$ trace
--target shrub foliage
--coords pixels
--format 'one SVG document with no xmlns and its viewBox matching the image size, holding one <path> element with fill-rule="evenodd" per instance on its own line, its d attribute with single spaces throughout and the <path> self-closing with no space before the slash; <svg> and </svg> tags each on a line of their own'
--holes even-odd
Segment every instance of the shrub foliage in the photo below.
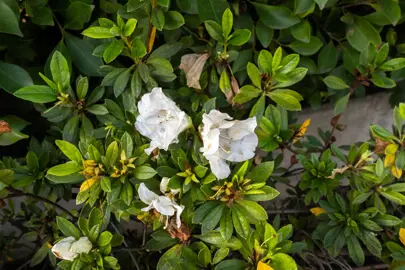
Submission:
<svg viewBox="0 0 405 270">
<path fill-rule="evenodd" d="M 358 266 L 379 264 L 391 269 L 403 269 L 405 260 L 405 225 L 402 221 L 405 202 L 405 184 L 402 177 L 405 166 L 404 131 L 405 107 L 401 81 L 405 79 L 405 42 L 403 35 L 405 2 L 396 0 L 231 0 L 79 0 L 73 1 L 43 0 L 0 0 L 0 206 L 2 211 L 0 239 L 0 266 L 9 269 L 159 269 L 256 269 L 260 270 L 327 269 L 351 269 Z M 350 100 L 377 91 L 392 91 L 394 131 L 370 123 L 370 141 L 340 146 L 337 134 L 345 129 L 340 119 Z M 303 106 L 315 109 L 328 102 L 335 106 L 330 130 L 318 130 L 317 136 L 306 135 L 311 119 L 297 120 Z"/>
</svg>

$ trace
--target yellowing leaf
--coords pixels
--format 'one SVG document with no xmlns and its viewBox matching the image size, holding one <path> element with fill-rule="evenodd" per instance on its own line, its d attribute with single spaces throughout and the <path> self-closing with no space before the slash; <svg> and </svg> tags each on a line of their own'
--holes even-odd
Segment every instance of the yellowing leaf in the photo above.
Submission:
<svg viewBox="0 0 405 270">
<path fill-rule="evenodd" d="M 399 238 L 402 244 L 405 246 L 405 229 L 403 228 L 402 227 L 399 231 Z"/>
<path fill-rule="evenodd" d="M 394 176 L 398 179 L 402 176 L 402 170 L 397 168 L 395 167 L 397 166 L 392 166 L 391 171 Z"/>
<path fill-rule="evenodd" d="M 295 143 L 299 141 L 299 139 L 303 137 L 306 133 L 309 126 L 311 122 L 311 119 L 306 119 L 299 129 L 297 134 L 294 136 L 293 143 Z"/>
<path fill-rule="evenodd" d="M 82 185 L 80 187 L 80 192 L 84 191 L 88 189 L 98 181 L 98 178 L 97 177 L 93 177 L 89 179 L 88 179 L 82 183 Z"/>
<path fill-rule="evenodd" d="M 395 155 L 387 155 L 385 158 L 384 162 L 384 166 L 386 167 L 390 167 L 394 164 L 395 160 Z"/>
<path fill-rule="evenodd" d="M 319 215 L 327 213 L 328 212 L 324 209 L 320 207 L 314 207 L 316 208 L 312 208 L 310 209 L 311 213 L 315 215 L 315 216 L 319 216 Z"/>
<path fill-rule="evenodd" d="M 272 267 L 266 264 L 261 261 L 260 260 L 257 266 L 257 270 L 274 270 Z"/>
<path fill-rule="evenodd" d="M 398 145 L 396 144 L 389 144 L 385 149 L 385 154 L 388 155 L 394 155 L 396 152 L 398 148 Z"/>
</svg>

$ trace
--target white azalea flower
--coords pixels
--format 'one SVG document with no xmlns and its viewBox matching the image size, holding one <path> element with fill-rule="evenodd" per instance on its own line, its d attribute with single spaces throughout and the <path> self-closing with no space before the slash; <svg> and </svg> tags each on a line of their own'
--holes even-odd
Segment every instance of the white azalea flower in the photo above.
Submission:
<svg viewBox="0 0 405 270">
<path fill-rule="evenodd" d="M 79 254 L 81 253 L 85 253 L 87 254 L 92 248 L 92 244 L 89 240 L 88 237 L 81 237 L 80 239 L 73 243 L 70 249 L 73 252 L 75 252 Z"/>
<path fill-rule="evenodd" d="M 153 88 L 151 92 L 142 96 L 141 100 L 138 103 L 138 107 L 139 115 L 136 120 L 135 127 L 142 135 L 148 137 L 151 141 L 149 148 L 145 149 L 145 153 L 149 154 L 156 148 L 167 150 L 170 144 L 178 142 L 177 136 L 189 126 L 187 115 L 177 107 L 173 101 L 164 95 L 161 88 Z"/>
<path fill-rule="evenodd" d="M 77 242 L 74 237 L 68 237 L 63 239 L 57 243 L 52 247 L 52 251 L 55 256 L 60 259 L 65 260 L 72 261 L 81 253 L 87 253 L 92 249 L 92 245 L 90 241 L 89 241 L 87 237 L 81 237 Z"/>
<path fill-rule="evenodd" d="M 255 117 L 240 121 L 238 120 L 231 121 L 232 119 L 228 114 L 220 112 L 216 110 L 211 110 L 209 114 L 203 114 L 203 124 L 202 137 L 204 145 L 200 150 L 208 160 L 213 174 L 219 179 L 223 179 L 228 177 L 230 173 L 230 169 L 226 161 L 237 162 L 241 162 L 253 158 L 255 154 L 255 150 L 258 144 L 258 139 L 254 131 L 257 125 L 256 119 Z"/>
<path fill-rule="evenodd" d="M 180 218 L 181 214 L 184 209 L 184 205 L 179 205 L 174 201 L 168 197 L 164 196 L 159 196 L 147 188 L 144 183 L 141 183 L 138 189 L 138 193 L 140 198 L 144 203 L 149 205 L 147 207 L 140 209 L 145 212 L 146 212 L 152 209 L 156 209 L 162 215 L 167 217 L 165 228 L 168 224 L 168 217 L 174 216 L 176 212 L 176 224 L 179 229 L 181 225 L 181 220 Z"/>
<path fill-rule="evenodd" d="M 166 177 L 163 177 L 160 184 L 160 190 L 163 194 L 167 194 L 165 193 L 169 192 L 174 195 L 178 194 L 180 191 L 180 189 L 172 189 L 168 188 L 168 183 L 169 185 L 170 178 Z"/>
</svg>

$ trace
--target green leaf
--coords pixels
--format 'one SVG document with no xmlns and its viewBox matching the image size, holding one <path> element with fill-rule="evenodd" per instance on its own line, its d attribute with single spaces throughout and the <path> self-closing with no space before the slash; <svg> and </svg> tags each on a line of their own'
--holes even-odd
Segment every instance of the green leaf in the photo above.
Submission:
<svg viewBox="0 0 405 270">
<path fill-rule="evenodd" d="M 373 255 L 377 257 L 381 257 L 381 255 L 382 247 L 380 242 L 373 232 L 368 231 L 366 230 L 362 230 L 360 234 L 360 238 L 367 248 Z"/>
<path fill-rule="evenodd" d="M 83 163 L 82 162 L 82 156 L 80 152 L 75 145 L 72 144 L 66 141 L 58 140 L 55 141 L 56 144 L 59 148 L 70 160 L 75 161 L 79 164 Z"/>
<path fill-rule="evenodd" d="M 181 13 L 180 13 L 177 11 L 169 11 L 165 13 L 165 20 L 164 29 L 167 30 L 174 30 L 180 28 L 185 22 L 184 18 Z"/>
<path fill-rule="evenodd" d="M 373 135 L 384 141 L 387 141 L 395 137 L 394 136 L 394 135 L 384 128 L 380 126 L 376 125 L 372 125 L 371 127 L 370 125 L 370 129 Z"/>
<path fill-rule="evenodd" d="M 229 248 L 233 250 L 237 250 L 241 248 L 242 244 L 238 238 L 232 236 L 228 241 L 225 241 L 220 232 L 216 231 L 212 231 L 207 233 L 203 235 L 195 235 L 195 237 L 205 242 L 215 245 L 220 248 Z"/>
<path fill-rule="evenodd" d="M 322 48 L 318 56 L 318 71 L 320 74 L 324 73 L 329 72 L 335 68 L 337 64 L 338 58 L 339 55 L 337 50 L 334 46 L 332 41 L 330 41 L 327 45 Z"/>
<path fill-rule="evenodd" d="M 209 35 L 216 40 L 222 43 L 224 42 L 223 33 L 221 27 L 217 22 L 209 20 L 210 21 L 205 21 L 205 27 Z"/>
<path fill-rule="evenodd" d="M 73 62 L 78 69 L 83 74 L 87 76 L 100 76 L 99 69 L 103 63 L 101 59 L 97 57 L 92 54 L 95 47 L 89 41 L 80 39 L 65 32 L 64 37 L 66 45 Z"/>
<path fill-rule="evenodd" d="M 202 223 L 201 229 L 203 234 L 212 230 L 216 227 L 221 218 L 223 212 L 226 206 L 225 204 L 220 204 L 217 206 L 208 213 L 204 219 Z"/>
<path fill-rule="evenodd" d="M 261 74 L 259 70 L 253 63 L 249 62 L 247 66 L 247 71 L 248 75 L 252 82 L 257 88 L 261 89 Z"/>
<path fill-rule="evenodd" d="M 139 39 L 134 39 L 131 51 L 131 55 L 135 57 L 136 58 L 141 58 L 147 54 L 147 50 L 143 42 Z"/>
<path fill-rule="evenodd" d="M 103 54 L 103 58 L 106 63 L 109 63 L 116 59 L 119 56 L 121 52 L 124 47 L 124 41 L 122 40 L 113 40 L 107 47 L 104 52 Z"/>
<path fill-rule="evenodd" d="M 263 94 L 257 101 L 253 107 L 250 112 L 249 117 L 256 117 L 257 121 L 260 121 L 264 113 L 265 109 L 265 97 Z"/>
<path fill-rule="evenodd" d="M 292 42 L 289 46 L 292 50 L 302 55 L 308 56 L 311 55 L 315 54 L 323 45 L 322 41 L 317 37 L 316 36 L 312 36 L 311 35 L 309 43 L 305 43 L 299 40 Z"/>
<path fill-rule="evenodd" d="M 398 218 L 394 216 L 386 214 L 379 214 L 372 220 L 379 225 L 384 226 L 395 226 L 401 223 L 402 221 Z"/>
<path fill-rule="evenodd" d="M 347 26 L 346 31 L 346 37 L 350 45 L 358 51 L 361 52 L 367 49 L 369 43 L 371 42 L 377 45 L 381 43 L 381 39 L 380 35 L 376 29 L 366 20 L 360 17 L 356 16 L 354 18 L 354 24 Z"/>
<path fill-rule="evenodd" d="M 318 5 L 321 10 L 323 10 L 325 6 L 328 2 L 328 0 L 315 0 L 315 1 Z"/>
<path fill-rule="evenodd" d="M 354 234 L 351 234 L 347 239 L 347 243 L 349 255 L 350 257 L 356 265 L 360 266 L 364 264 L 364 259 L 365 261 L 363 250 L 357 238 Z"/>
<path fill-rule="evenodd" d="M 296 97 L 291 95 L 290 93 L 283 90 L 276 90 L 267 94 L 272 100 L 282 107 L 288 110 L 293 111 L 300 111 L 301 109 L 301 105 L 299 101 Z"/>
<path fill-rule="evenodd" d="M 105 105 L 109 112 L 116 118 L 120 120 L 125 121 L 125 117 L 124 114 L 121 109 L 119 105 L 113 101 L 109 99 L 105 99 Z"/>
<path fill-rule="evenodd" d="M 247 263 L 244 261 L 236 259 L 229 259 L 231 260 L 227 260 L 223 261 L 216 266 L 215 269 L 216 270 L 242 270 L 246 269 L 246 267 Z"/>
<path fill-rule="evenodd" d="M 263 22 L 259 20 L 256 25 L 256 34 L 258 39 L 264 48 L 268 48 L 273 38 L 274 34 L 274 29 L 267 27 Z"/>
<path fill-rule="evenodd" d="M 378 50 L 376 57 L 375 61 L 374 61 L 377 66 L 379 66 L 385 61 L 388 56 L 389 50 L 389 45 L 390 44 L 386 43 Z"/>
<path fill-rule="evenodd" d="M 341 78 L 334 76 L 330 75 L 323 79 L 324 83 L 329 87 L 333 89 L 341 90 L 342 89 L 347 89 L 351 87 L 345 83 Z"/>
<path fill-rule="evenodd" d="M 58 216 L 56 218 L 57 225 L 60 231 L 66 236 L 71 236 L 75 238 L 75 239 L 79 239 L 81 235 L 80 231 L 68 220 L 62 217 Z"/>
<path fill-rule="evenodd" d="M 67 184 L 71 183 L 72 184 L 82 182 L 84 179 L 83 175 L 82 175 L 79 173 L 74 173 L 76 174 L 72 174 L 65 176 L 58 176 L 47 174 L 46 177 L 49 181 L 60 184 Z"/>
<path fill-rule="evenodd" d="M 47 172 L 48 174 L 58 176 L 65 176 L 73 174 L 83 169 L 83 167 L 78 164 L 74 161 L 71 161 L 66 163 L 57 165 L 50 168 Z"/>
<path fill-rule="evenodd" d="M 119 150 L 118 143 L 115 141 L 108 145 L 105 156 L 105 160 L 104 164 L 108 167 L 106 168 L 112 168 L 117 161 L 118 158 L 120 153 L 119 154 Z"/>
<path fill-rule="evenodd" d="M 269 51 L 265 50 L 261 50 L 258 57 L 258 65 L 261 71 L 262 71 L 270 75 L 272 74 L 272 63 L 273 59 L 272 55 Z"/>
<path fill-rule="evenodd" d="M 229 6 L 226 0 L 197 0 L 197 8 L 198 14 L 201 20 L 201 21 L 205 21 L 212 20 L 218 23 L 221 23 L 222 16 L 224 12 Z"/>
<path fill-rule="evenodd" d="M 45 242 L 36 252 L 32 258 L 30 262 L 30 267 L 32 267 L 41 263 L 46 257 L 47 256 L 50 249 L 49 244 L 49 242 Z M 1 2 L 0 4 L 1 6 Z M 0 10 L 1 12 L 1 8 Z"/>
<path fill-rule="evenodd" d="M 285 6 L 275 6 L 267 5 L 256 3 L 252 3 L 255 7 L 260 19 L 264 24 L 270 28 L 275 29 L 285 29 L 290 27 L 300 22 L 299 18 Z"/>
<path fill-rule="evenodd" d="M 263 207 L 256 202 L 251 201 L 247 200 L 241 200 L 236 202 L 239 205 L 244 209 L 250 214 L 256 218 L 260 220 L 265 220 L 268 218 L 267 213 Z"/>
<path fill-rule="evenodd" d="M 219 82 L 219 86 L 221 90 L 224 94 L 226 94 L 230 91 L 232 91 L 231 83 L 228 75 L 225 69 L 224 69 L 221 74 L 220 80 Z"/>
<path fill-rule="evenodd" d="M 132 69 L 130 68 L 128 68 L 128 69 L 121 73 L 117 78 L 114 83 L 113 90 L 114 88 L 114 95 L 117 97 L 121 95 L 126 88 L 128 84 L 130 77 Z"/>
<path fill-rule="evenodd" d="M 251 170 L 247 176 L 248 179 L 252 179 L 253 182 L 264 182 L 269 178 L 272 173 L 274 169 L 274 161 L 268 161 L 260 164 L 253 168 L 253 170 Z"/>
<path fill-rule="evenodd" d="M 15 35 L 22 37 L 23 35 L 19 27 L 19 7 L 17 2 L 15 1 L 4 1 L 4 0 L 0 2 L 0 33 L 3 33 Z"/>
<path fill-rule="evenodd" d="M 201 224 L 208 213 L 210 213 L 213 209 L 217 207 L 218 203 L 215 201 L 210 201 L 203 204 L 194 211 L 192 222 L 195 224 Z"/>
<path fill-rule="evenodd" d="M 278 242 L 278 237 L 277 233 L 273 227 L 268 223 L 265 224 L 265 225 L 263 237 L 263 240 L 267 247 L 269 251 L 273 250 L 276 246 Z"/>
<path fill-rule="evenodd" d="M 13 94 L 17 90 L 24 87 L 33 85 L 33 82 L 29 73 L 22 68 L 20 66 L 0 61 L 0 87 L 9 93 Z"/>
<path fill-rule="evenodd" d="M 391 0 L 378 0 L 378 3 L 380 7 L 382 12 L 386 17 L 386 18 L 390 20 L 391 24 L 395 26 L 397 24 L 401 17 L 401 9 L 399 3 L 399 1 Z"/>
<path fill-rule="evenodd" d="M 395 81 L 387 77 L 381 75 L 377 73 L 373 73 L 372 75 L 371 82 L 375 85 L 382 88 L 394 88 L 396 85 Z"/>
<path fill-rule="evenodd" d="M 232 219 L 235 230 L 239 236 L 245 239 L 247 238 L 250 230 L 250 225 L 245 216 L 239 211 L 237 207 L 233 207 L 231 210 L 232 214 Z"/>
<path fill-rule="evenodd" d="M 405 67 L 405 58 L 396 58 L 389 60 L 385 62 L 380 66 L 378 68 L 385 71 L 393 71 L 401 69 Z"/>
<path fill-rule="evenodd" d="M 233 101 L 236 103 L 242 104 L 247 102 L 252 99 L 258 97 L 262 92 L 261 90 L 253 86 L 249 85 L 246 85 L 241 88 L 240 87 L 240 91 L 233 99 Z"/>
<path fill-rule="evenodd" d="M 125 132 L 121 138 L 121 140 L 120 138 L 121 148 L 124 152 L 127 158 L 128 158 L 132 157 L 133 147 L 133 141 L 130 135 L 126 132 Z"/>
<path fill-rule="evenodd" d="M 216 264 L 218 263 L 228 256 L 229 252 L 229 248 L 221 248 L 217 250 L 212 261 L 212 264 Z"/>
<path fill-rule="evenodd" d="M 278 74 L 275 76 L 280 82 L 276 84 L 273 88 L 274 89 L 280 88 L 284 88 L 295 84 L 302 80 L 305 76 L 308 70 L 308 69 L 301 67 L 299 67 L 286 74 Z"/>
<path fill-rule="evenodd" d="M 225 39 L 228 39 L 229 35 L 232 30 L 233 24 L 233 15 L 230 9 L 228 7 L 223 14 L 222 19 L 222 31 Z"/>
<path fill-rule="evenodd" d="M 290 256 L 286 254 L 282 253 L 277 253 L 273 255 L 272 254 L 271 259 L 270 266 L 275 270 L 282 270 L 286 269 L 297 270 L 298 268 L 296 263 L 294 259 Z"/>
<path fill-rule="evenodd" d="M 135 18 L 131 18 L 126 22 L 123 32 L 124 36 L 127 37 L 131 35 L 133 34 L 131 33 L 133 33 L 135 29 L 137 24 L 137 20 Z"/>
<path fill-rule="evenodd" d="M 388 191 L 381 191 L 380 194 L 384 197 L 393 202 L 400 205 L 405 205 L 405 196 L 400 193 L 395 191 L 391 191 L 387 190 Z"/>
<path fill-rule="evenodd" d="M 93 10 L 95 6 L 94 5 L 90 5 L 81 1 L 72 1 L 66 11 L 66 13 L 65 28 L 70 29 L 79 30 L 83 29 L 84 24 L 89 22 Z"/>
<path fill-rule="evenodd" d="M 53 80 L 56 84 L 60 84 L 61 85 L 63 89 L 67 89 L 70 85 L 70 74 L 69 67 L 67 61 L 63 55 L 59 51 L 55 51 L 53 54 L 50 64 L 50 68 L 52 75 Z"/>
<path fill-rule="evenodd" d="M 178 42 L 173 42 L 175 43 L 167 43 L 159 47 L 153 51 L 150 55 L 148 59 L 159 58 L 163 58 L 168 59 L 177 53 L 182 47 L 182 43 Z"/>
<path fill-rule="evenodd" d="M 148 166 L 138 166 L 140 167 L 136 167 L 134 171 L 134 176 L 138 179 L 142 180 L 146 180 L 151 178 L 156 175 L 157 172 L 152 168 Z"/>
<path fill-rule="evenodd" d="M 349 102 L 350 94 L 348 94 L 342 97 L 336 102 L 334 111 L 335 115 L 338 115 L 344 112 L 347 106 L 348 100 Z"/>
<path fill-rule="evenodd" d="M 232 212 L 230 209 L 226 209 L 220 220 L 220 232 L 223 238 L 227 241 L 232 237 L 233 231 L 233 223 L 231 213 Z"/>
<path fill-rule="evenodd" d="M 101 184 L 101 189 L 105 192 L 110 192 L 112 191 L 111 186 L 111 180 L 107 177 L 102 177 L 101 179 L 100 186 Z"/>
<path fill-rule="evenodd" d="M 163 11 L 159 8 L 154 8 L 152 11 L 152 23 L 156 28 L 157 30 L 162 31 L 165 24 L 165 17 Z"/>
<path fill-rule="evenodd" d="M 108 245 L 111 241 L 113 237 L 111 233 L 109 231 L 106 231 L 102 232 L 99 236 L 97 240 L 97 245 L 100 246 L 104 246 Z"/>
<path fill-rule="evenodd" d="M 103 115 L 108 114 L 108 111 L 105 106 L 104 106 L 100 104 L 94 104 L 87 108 L 87 111 L 93 114 L 98 115 Z"/>
<path fill-rule="evenodd" d="M 20 89 L 15 92 L 14 93 L 15 96 L 22 99 L 30 101 L 36 103 L 46 103 L 54 101 L 57 99 L 57 95 L 55 90 L 54 90 L 48 86 L 40 85 L 30 85 L 32 86 L 27 86 Z"/>
<path fill-rule="evenodd" d="M 233 33 L 231 38 L 229 39 L 228 44 L 231 45 L 236 46 L 240 46 L 244 44 L 250 40 L 251 34 L 250 30 L 246 29 L 236 29 Z"/>
<path fill-rule="evenodd" d="M 311 27 L 308 21 L 306 20 L 302 20 L 301 22 L 291 27 L 291 32 L 293 36 L 295 39 L 305 43 L 309 43 L 311 39 Z"/>
<path fill-rule="evenodd" d="M 83 35 L 91 38 L 98 39 L 112 38 L 116 35 L 108 28 L 96 26 L 94 26 L 89 28 L 88 28 L 83 31 L 82 34 Z"/>
<path fill-rule="evenodd" d="M 79 100 L 83 100 L 86 96 L 88 91 L 89 85 L 88 78 L 86 77 L 79 77 L 77 83 L 76 90 L 77 96 Z"/>
</svg>

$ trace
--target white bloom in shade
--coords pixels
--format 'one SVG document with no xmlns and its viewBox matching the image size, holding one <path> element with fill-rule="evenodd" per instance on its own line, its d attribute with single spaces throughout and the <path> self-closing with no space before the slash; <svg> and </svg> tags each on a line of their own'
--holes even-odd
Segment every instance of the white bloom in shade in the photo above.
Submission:
<svg viewBox="0 0 405 270">
<path fill-rule="evenodd" d="M 162 215 L 167 217 L 166 222 L 166 228 L 168 223 L 168 217 L 174 216 L 176 212 L 176 224 L 179 229 L 181 225 L 181 220 L 180 218 L 181 214 L 184 209 L 184 205 L 179 205 L 174 201 L 168 197 L 164 196 L 159 196 L 147 188 L 144 183 L 141 183 L 138 189 L 138 193 L 140 198 L 144 203 L 149 205 L 147 207 L 140 209 L 145 212 L 146 212 L 152 209 L 156 209 Z"/>
<path fill-rule="evenodd" d="M 232 119 L 228 114 L 220 112 L 216 110 L 211 110 L 209 114 L 203 114 L 203 124 L 202 137 L 204 146 L 200 150 L 208 160 L 213 174 L 219 179 L 223 179 L 228 177 L 230 173 L 230 168 L 226 161 L 237 162 L 241 162 L 253 158 L 255 154 L 255 150 L 258 144 L 258 139 L 254 131 L 257 125 L 256 119 L 255 117 L 240 121 L 238 120 L 231 121 Z"/>
<path fill-rule="evenodd" d="M 165 193 L 169 192 L 174 195 L 178 194 L 180 191 L 180 189 L 170 189 L 168 186 L 170 180 L 171 179 L 167 177 L 163 177 L 160 184 L 160 190 L 163 194 L 167 194 Z"/>
<path fill-rule="evenodd" d="M 60 259 L 64 260 L 73 261 L 79 254 L 84 253 L 88 253 L 92 248 L 92 244 L 88 239 L 87 237 L 82 237 L 78 240 L 76 241 L 74 237 L 68 237 L 63 239 L 57 243 L 52 247 L 52 251 L 55 256 Z"/>
<path fill-rule="evenodd" d="M 167 150 L 170 144 L 178 142 L 177 136 L 189 126 L 187 115 L 177 107 L 173 101 L 164 95 L 161 88 L 153 88 L 151 93 L 144 94 L 138 104 L 139 115 L 136 120 L 135 127 L 142 135 L 148 137 L 151 141 L 149 148 L 145 149 L 145 153 L 149 154 L 156 148 Z"/>
<path fill-rule="evenodd" d="M 92 244 L 89 240 L 88 237 L 81 237 L 80 239 L 73 243 L 70 249 L 71 251 L 79 254 L 82 253 L 89 253 L 92 248 Z"/>
</svg>

